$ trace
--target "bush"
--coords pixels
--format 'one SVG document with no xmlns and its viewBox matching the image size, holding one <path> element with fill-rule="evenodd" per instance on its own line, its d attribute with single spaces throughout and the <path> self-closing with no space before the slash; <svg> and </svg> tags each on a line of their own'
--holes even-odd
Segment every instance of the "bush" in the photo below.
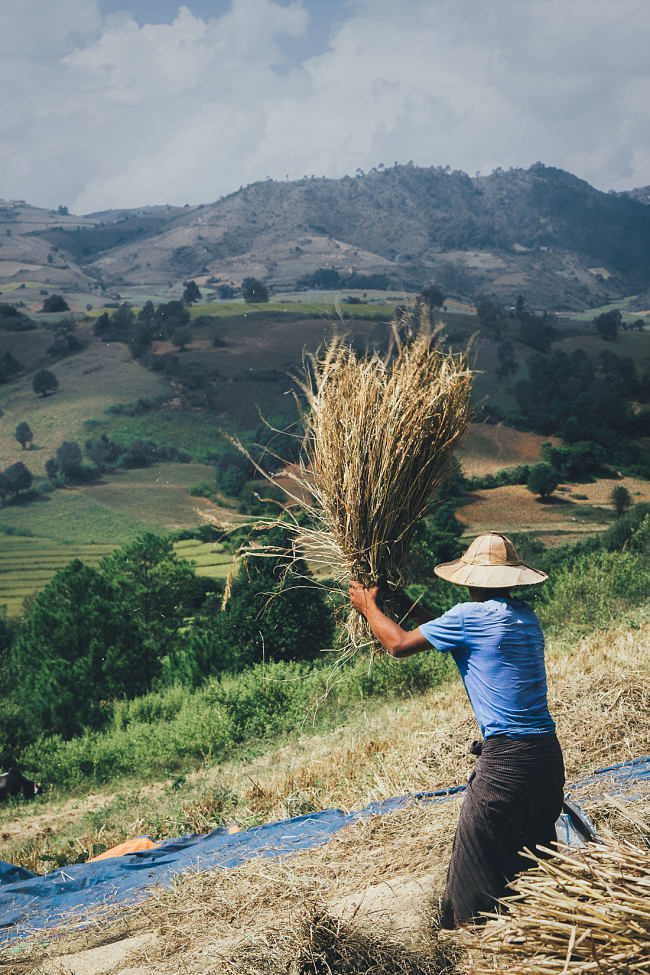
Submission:
<svg viewBox="0 0 650 975">
<path fill-rule="evenodd" d="M 607 451 L 604 447 L 591 441 L 578 441 L 569 446 L 554 447 L 549 441 L 541 444 L 540 452 L 542 459 L 553 467 L 562 481 L 571 480 L 578 480 L 587 476 L 606 472 Z"/>
<path fill-rule="evenodd" d="M 7 331 L 15 332 L 33 330 L 39 327 L 23 312 L 20 309 L 6 303 L 0 303 L 0 329 Z"/>
<path fill-rule="evenodd" d="M 116 702 L 109 712 L 109 724 L 103 732 L 88 731 L 67 742 L 59 736 L 43 737 L 22 751 L 19 762 L 28 770 L 38 771 L 47 782 L 61 786 L 73 786 L 85 781 L 101 783 L 123 774 L 137 774 L 140 780 L 147 775 L 186 766 L 188 760 L 197 764 L 232 759 L 238 746 L 247 743 L 247 754 L 275 737 L 304 733 L 305 716 L 319 699 L 324 699 L 316 715 L 318 729 L 342 722 L 344 715 L 368 698 L 403 698 L 441 684 L 454 671 L 447 655 L 422 654 L 403 662 L 379 657 L 369 671 L 366 660 L 344 665 L 335 684 L 331 685 L 331 666 L 299 663 L 261 664 L 239 675 L 213 679 L 197 690 L 176 686 L 129 701 Z"/>
<path fill-rule="evenodd" d="M 269 294 L 268 289 L 264 283 L 253 277 L 247 277 L 243 279 L 241 288 L 244 299 L 247 303 L 259 303 L 268 302 L 269 298 Z"/>
<path fill-rule="evenodd" d="M 563 567 L 554 573 L 551 586 L 546 593 L 542 592 L 542 603 L 547 603 L 547 609 L 540 611 L 541 618 L 555 624 L 563 621 L 591 625 L 606 625 L 619 619 L 621 611 L 629 606 L 647 601 L 650 597 L 650 560 L 646 552 L 600 552 L 579 557 L 572 564 Z"/>
<path fill-rule="evenodd" d="M 63 297 L 59 295 L 53 294 L 44 299 L 41 311 L 48 313 L 56 313 L 70 311 L 69 306 Z"/>
<path fill-rule="evenodd" d="M 556 471 L 548 464 L 541 463 L 532 467 L 526 485 L 527 489 L 543 498 L 551 495 L 558 485 L 559 479 Z"/>
<path fill-rule="evenodd" d="M 34 376 L 32 386 L 34 392 L 44 397 L 51 393 L 55 392 L 59 387 L 58 381 L 52 372 L 46 369 L 40 369 Z"/>
</svg>

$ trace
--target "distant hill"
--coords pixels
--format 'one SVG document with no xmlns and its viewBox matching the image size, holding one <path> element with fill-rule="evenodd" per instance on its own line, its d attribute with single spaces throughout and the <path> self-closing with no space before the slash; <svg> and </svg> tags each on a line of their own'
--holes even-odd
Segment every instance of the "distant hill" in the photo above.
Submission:
<svg viewBox="0 0 650 975">
<path fill-rule="evenodd" d="M 245 275 L 257 275 L 276 288 L 293 287 L 300 278 L 322 267 L 385 275 L 392 288 L 413 289 L 435 280 L 451 295 L 471 299 L 484 292 L 513 303 L 520 291 L 538 305 L 569 309 L 601 304 L 649 288 L 650 272 L 650 191 L 647 187 L 624 194 L 601 192 L 569 173 L 537 163 L 527 170 L 496 171 L 489 176 L 472 178 L 462 172 L 402 165 L 342 179 L 308 178 L 292 182 L 267 181 L 253 184 L 213 203 L 191 207 L 147 207 L 71 217 L 14 203 L 0 204 L 0 281 L 43 281 L 73 290 L 115 287 L 159 288 L 189 278 L 239 283 Z"/>
</svg>

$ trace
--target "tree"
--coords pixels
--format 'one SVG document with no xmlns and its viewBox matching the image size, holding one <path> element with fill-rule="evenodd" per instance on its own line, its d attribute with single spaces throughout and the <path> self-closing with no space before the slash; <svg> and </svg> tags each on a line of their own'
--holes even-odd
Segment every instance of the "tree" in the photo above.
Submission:
<svg viewBox="0 0 650 975">
<path fill-rule="evenodd" d="M 247 478 L 245 473 L 240 467 L 230 464 L 220 474 L 218 485 L 226 495 L 233 496 L 239 496 L 246 482 Z"/>
<path fill-rule="evenodd" d="M 504 378 L 516 372 L 517 364 L 512 343 L 509 339 L 497 345 L 497 357 L 498 361 L 497 374 L 498 378 Z"/>
<path fill-rule="evenodd" d="M 539 495 L 542 499 L 550 496 L 557 487 L 559 482 L 558 474 L 549 464 L 543 463 L 532 466 L 526 486 L 530 492 Z"/>
<path fill-rule="evenodd" d="M 173 300 L 172 301 L 158 305 L 154 315 L 153 324 L 159 335 L 163 338 L 168 338 L 178 329 L 188 326 L 190 322 L 190 316 L 189 312 L 181 300 Z"/>
<path fill-rule="evenodd" d="M 147 689 L 160 674 L 163 658 L 176 648 L 187 619 L 200 607 L 205 597 L 207 580 L 198 578 L 187 561 L 177 559 L 171 541 L 146 532 L 133 543 L 112 553 L 101 561 L 100 568 L 105 578 L 114 586 L 117 599 L 135 627 L 136 642 L 139 649 L 138 672 L 139 686 Z"/>
<path fill-rule="evenodd" d="M 60 472 L 59 466 L 55 458 L 52 457 L 47 460 L 45 464 L 45 468 L 46 474 L 50 481 L 54 481 L 58 476 Z"/>
<path fill-rule="evenodd" d="M 4 354 L 0 352 L 0 383 L 6 382 L 23 369 L 23 365 L 14 357 L 10 351 L 6 351 Z"/>
<path fill-rule="evenodd" d="M 186 305 L 190 305 L 201 300 L 201 293 L 199 288 L 194 280 L 184 282 L 184 290 L 182 298 L 182 302 Z"/>
<path fill-rule="evenodd" d="M 34 376 L 32 386 L 34 392 L 40 395 L 44 398 L 49 394 L 55 392 L 59 387 L 58 381 L 52 372 L 46 369 L 40 369 Z"/>
<path fill-rule="evenodd" d="M 307 660 L 319 656 L 322 649 L 331 645 L 333 634 L 332 613 L 319 589 L 286 584 L 283 559 L 271 557 L 249 558 L 245 571 L 240 570 L 233 581 L 231 594 L 224 611 L 216 611 L 212 626 L 220 636 L 224 647 L 229 647 L 233 658 L 232 669 L 239 669 L 264 660 Z M 282 549 L 292 545 L 282 529 L 278 528 L 264 534 L 263 543 Z M 305 565 L 299 561 L 293 568 L 301 577 L 309 574 Z"/>
<path fill-rule="evenodd" d="M 264 283 L 253 277 L 245 277 L 242 282 L 241 288 L 244 299 L 247 303 L 260 303 L 269 301 L 269 294 L 268 289 Z"/>
<path fill-rule="evenodd" d="M 43 312 L 52 313 L 70 311 L 69 306 L 63 297 L 54 293 L 44 299 L 41 311 Z"/>
<path fill-rule="evenodd" d="M 26 445 L 33 440 L 33 434 L 27 422 L 23 421 L 17 425 L 15 433 L 15 438 L 21 445 L 23 449 L 26 449 Z"/>
<path fill-rule="evenodd" d="M 193 336 L 192 331 L 189 327 L 185 326 L 174 331 L 171 337 L 172 344 L 182 352 L 185 351 L 185 346 L 192 341 Z"/>
<path fill-rule="evenodd" d="M 143 679 L 136 628 L 131 617 L 122 604 L 114 586 L 97 570 L 75 560 L 56 574 L 47 587 L 37 595 L 32 609 L 11 652 L 12 671 L 19 686 L 29 735 L 32 739 L 41 734 L 60 734 L 67 738 L 80 733 L 86 727 L 100 727 L 108 715 L 102 701 L 143 692 L 149 688 Z"/>
<path fill-rule="evenodd" d="M 622 322 L 622 312 L 618 309 L 613 309 L 608 312 L 601 313 L 593 318 L 593 325 L 604 340 L 609 341 L 616 341 L 619 329 Z"/>
<path fill-rule="evenodd" d="M 501 330 L 503 323 L 503 313 L 497 304 L 489 298 L 481 298 L 477 305 L 477 315 L 482 330 L 490 337 L 495 340 L 499 340 L 501 335 Z"/>
<path fill-rule="evenodd" d="M 138 321 L 146 325 L 150 325 L 154 319 L 155 309 L 151 300 L 147 300 L 138 313 Z"/>
<path fill-rule="evenodd" d="M 630 493 L 624 485 L 617 485 L 612 490 L 610 496 L 611 501 L 615 508 L 617 516 L 618 517 L 624 514 L 627 509 L 632 505 L 632 499 Z"/>
<path fill-rule="evenodd" d="M 235 295 L 235 288 L 230 285 L 226 284 L 221 284 L 217 286 L 217 292 L 221 300 L 227 300 L 232 299 Z"/>
<path fill-rule="evenodd" d="M 557 334 L 554 324 L 555 318 L 546 312 L 541 316 L 523 311 L 520 318 L 519 338 L 521 342 L 541 352 L 545 353 L 549 351 L 553 340 Z"/>
<path fill-rule="evenodd" d="M 57 448 L 56 457 L 56 461 L 59 471 L 67 478 L 77 478 L 83 473 L 82 462 L 82 452 L 77 442 L 64 442 Z"/>
<path fill-rule="evenodd" d="M 80 351 L 83 347 L 82 343 L 75 333 L 76 327 L 76 323 L 72 317 L 70 317 L 57 322 L 51 327 L 55 335 L 55 340 L 47 349 L 47 355 L 54 357 L 62 357 Z"/>
<path fill-rule="evenodd" d="M 32 474 L 22 461 L 18 461 L 7 468 L 4 472 L 4 477 L 8 492 L 17 497 L 19 492 L 29 490 L 32 484 Z"/>
<path fill-rule="evenodd" d="M 431 310 L 442 307 L 446 297 L 441 288 L 433 284 L 422 289 L 420 294 L 429 308 Z"/>
</svg>

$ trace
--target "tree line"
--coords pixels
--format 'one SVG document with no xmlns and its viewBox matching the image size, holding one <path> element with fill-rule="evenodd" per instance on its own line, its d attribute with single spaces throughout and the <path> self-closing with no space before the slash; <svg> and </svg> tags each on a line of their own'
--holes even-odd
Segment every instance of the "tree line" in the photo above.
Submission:
<svg viewBox="0 0 650 975">
<path fill-rule="evenodd" d="M 318 588 L 298 589 L 286 586 L 279 560 L 254 559 L 235 577 L 226 609 L 222 609 L 223 583 L 195 575 L 191 564 L 175 555 L 171 539 L 147 534 L 103 559 L 95 569 L 75 560 L 59 571 L 31 603 L 21 621 L 14 623 L 0 616 L 0 666 L 5 679 L 0 714 L 5 764 L 41 735 L 75 736 L 85 728 L 101 728 L 106 722 L 113 701 L 133 698 L 155 688 L 180 683 L 196 686 L 212 674 L 235 673 L 263 660 L 312 660 L 333 640 L 332 612 Z M 281 529 L 267 541 L 286 545 Z M 298 566 L 307 575 L 306 566 Z"/>
</svg>

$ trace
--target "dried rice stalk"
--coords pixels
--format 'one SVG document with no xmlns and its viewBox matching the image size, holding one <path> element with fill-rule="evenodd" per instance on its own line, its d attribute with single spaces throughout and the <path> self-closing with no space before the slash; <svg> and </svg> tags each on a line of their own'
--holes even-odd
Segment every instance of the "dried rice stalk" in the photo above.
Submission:
<svg viewBox="0 0 650 975">
<path fill-rule="evenodd" d="M 623 843 L 610 842 L 604 845 L 589 844 L 584 850 L 572 855 L 557 854 L 547 861 L 530 855 L 536 866 L 518 876 L 512 884 L 514 895 L 504 899 L 506 913 L 488 923 L 478 946 L 481 952 L 494 952 L 494 965 L 484 967 L 480 961 L 470 969 L 477 975 L 498 972 L 520 975 L 579 975 L 592 972 L 613 975 L 650 971 L 650 850 Z"/>
<path fill-rule="evenodd" d="M 453 975 L 462 952 L 454 942 L 435 944 L 420 948 L 408 947 L 392 939 L 389 932 L 378 930 L 371 932 L 340 920 L 324 911 L 314 910 L 305 920 L 295 959 L 289 967 L 288 975 Z"/>
<path fill-rule="evenodd" d="M 399 618 L 405 611 L 390 598 L 406 581 L 409 548 L 416 522 L 426 511 L 446 476 L 451 457 L 470 421 L 471 374 L 466 356 L 444 352 L 439 343 L 440 330 L 432 331 L 421 312 L 413 335 L 413 318 L 394 326 L 394 344 L 385 356 L 376 352 L 362 358 L 339 338 L 332 341 L 320 356 L 309 356 L 305 365 L 306 378 L 301 386 L 309 408 L 302 417 L 305 431 L 301 461 L 285 474 L 285 493 L 308 516 L 297 520 L 294 509 L 287 505 L 285 526 L 292 532 L 294 549 L 288 564 L 303 558 L 333 582 L 337 591 L 346 591 L 351 579 L 380 586 L 384 610 Z M 363 618 L 351 609 L 346 620 L 349 653 L 363 644 L 378 648 Z M 256 554 L 251 547 L 244 554 Z"/>
</svg>

